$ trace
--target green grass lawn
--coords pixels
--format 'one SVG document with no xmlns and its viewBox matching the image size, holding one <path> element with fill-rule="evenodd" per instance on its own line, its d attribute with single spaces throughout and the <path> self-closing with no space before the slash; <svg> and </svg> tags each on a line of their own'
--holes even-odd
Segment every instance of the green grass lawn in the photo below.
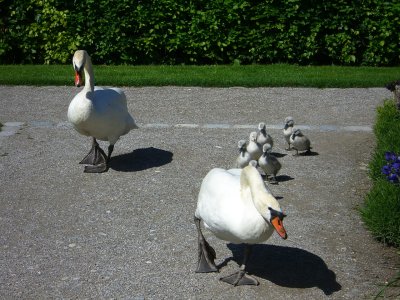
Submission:
<svg viewBox="0 0 400 300">
<path fill-rule="evenodd" d="M 257 87 L 278 87 L 282 86 L 301 87 L 336 87 L 340 88 L 357 87 L 382 87 L 387 83 L 400 78 L 400 67 L 391 68 L 322 66 L 302 66 L 279 64 L 272 65 L 253 65 L 237 66 L 233 65 L 207 66 L 94 66 L 96 85 L 121 86 L 164 86 L 168 85 L 185 86 L 227 87 L 232 86 Z M 73 85 L 73 70 L 72 65 L 0 65 L 0 85 Z"/>
</svg>

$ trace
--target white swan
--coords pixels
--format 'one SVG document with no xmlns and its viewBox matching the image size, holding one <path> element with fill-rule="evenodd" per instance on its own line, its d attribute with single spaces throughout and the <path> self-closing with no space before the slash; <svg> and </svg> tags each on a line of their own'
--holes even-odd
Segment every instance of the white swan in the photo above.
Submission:
<svg viewBox="0 0 400 300">
<path fill-rule="evenodd" d="M 79 133 L 83 135 L 92 137 L 92 148 L 86 157 L 79 163 L 91 165 L 85 167 L 85 172 L 97 173 L 107 171 L 110 158 L 115 144 L 120 136 L 127 134 L 130 130 L 138 128 L 134 120 L 128 111 L 126 97 L 123 91 L 118 88 L 103 88 L 94 86 L 94 76 L 92 67 L 91 58 L 85 50 L 77 50 L 73 57 L 73 65 L 75 72 L 75 84 L 78 88 L 83 82 L 82 73 L 84 71 L 85 85 L 82 91 L 77 94 L 70 103 L 68 110 L 68 119 Z M 108 154 L 107 156 L 99 146 L 97 140 L 109 141 Z"/>
<path fill-rule="evenodd" d="M 206 241 L 201 231 L 200 222 L 203 221 L 205 228 L 209 229 L 214 235 L 220 239 L 234 243 L 245 243 L 246 247 L 244 259 L 239 271 L 220 280 L 235 285 L 243 285 L 247 284 L 258 285 L 258 280 L 246 274 L 246 265 L 252 244 L 263 242 L 269 238 L 275 229 L 284 240 L 287 236 L 282 221 L 285 216 L 281 210 L 279 203 L 266 187 L 258 171 L 252 164 L 242 169 L 236 169 L 226 170 L 218 168 L 212 169 L 203 179 L 200 190 L 194 219 L 198 232 L 198 264 L 196 272 L 214 272 L 218 271 L 214 261 L 216 256 L 215 251 Z"/>
<path fill-rule="evenodd" d="M 290 141 L 290 136 L 291 136 L 293 131 L 294 121 L 292 117 L 289 116 L 285 118 L 285 123 L 284 127 L 283 132 L 285 139 L 288 144 L 288 148 L 285 150 L 291 150 Z"/>
</svg>

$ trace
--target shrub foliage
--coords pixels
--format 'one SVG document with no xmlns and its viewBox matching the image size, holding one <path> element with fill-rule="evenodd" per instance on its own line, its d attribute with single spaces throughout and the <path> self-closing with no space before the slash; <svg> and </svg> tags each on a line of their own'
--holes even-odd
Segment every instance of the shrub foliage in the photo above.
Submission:
<svg viewBox="0 0 400 300">
<path fill-rule="evenodd" d="M 382 173 L 382 167 L 387 165 L 387 157 L 389 153 L 400 153 L 400 111 L 396 109 L 395 101 L 387 101 L 383 106 L 378 108 L 377 120 L 374 129 L 375 134 L 377 138 L 377 146 L 372 160 L 370 163 L 370 176 L 373 181 L 373 187 L 366 197 L 364 206 L 361 210 L 362 217 L 367 226 L 375 237 L 388 244 L 400 247 L 400 184 L 394 182 L 385 176 L 385 172 Z M 397 161 L 397 158 L 392 159 Z"/>
<path fill-rule="evenodd" d="M 395 0 L 331 1 L 303 0 L 264 1 L 258 0 L 96 0 L 65 1 L 56 0 L 0 0 L 0 63 L 66 63 L 75 49 L 80 48 L 88 49 L 96 63 L 133 64 L 184 64 L 271 63 L 325 64 L 386 66 L 399 64 L 400 18 L 400 2 Z"/>
</svg>

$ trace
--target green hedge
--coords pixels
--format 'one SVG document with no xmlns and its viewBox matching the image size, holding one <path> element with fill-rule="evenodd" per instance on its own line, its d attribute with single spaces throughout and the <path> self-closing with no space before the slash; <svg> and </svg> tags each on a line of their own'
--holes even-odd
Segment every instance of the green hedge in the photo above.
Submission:
<svg viewBox="0 0 400 300">
<path fill-rule="evenodd" d="M 82 48 L 87 49 L 96 63 L 131 64 L 184 64 L 272 63 L 325 64 L 386 66 L 399 65 L 400 21 L 400 2 L 393 0 L 334 1 L 300 0 L 265 1 L 255 0 L 135 0 L 88 0 L 72 1 L 50 0 L 0 0 L 0 63 L 67 63 L 75 49 Z"/>
<path fill-rule="evenodd" d="M 377 118 L 374 130 L 377 140 L 377 146 L 372 160 L 369 165 L 370 169 L 370 176 L 373 181 L 373 187 L 366 197 L 364 205 L 361 210 L 363 220 L 374 236 L 385 243 L 400 247 L 400 183 L 390 183 L 382 173 L 382 168 L 386 163 L 385 156 L 385 152 L 394 152 L 400 155 L 400 111 L 396 109 L 395 101 L 386 101 L 384 106 L 378 108 Z"/>
</svg>

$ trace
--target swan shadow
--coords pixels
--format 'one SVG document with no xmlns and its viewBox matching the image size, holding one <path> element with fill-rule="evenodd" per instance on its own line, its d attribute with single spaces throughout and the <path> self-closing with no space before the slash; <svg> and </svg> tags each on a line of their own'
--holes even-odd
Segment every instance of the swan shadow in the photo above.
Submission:
<svg viewBox="0 0 400 300">
<path fill-rule="evenodd" d="M 320 154 L 317 152 L 313 151 L 309 150 L 311 151 L 299 152 L 297 156 L 317 156 Z"/>
<path fill-rule="evenodd" d="M 277 158 L 281 158 L 286 156 L 288 154 L 284 153 L 272 152 L 271 155 L 275 156 Z"/>
<path fill-rule="evenodd" d="M 291 181 L 289 180 L 294 180 L 294 178 L 290 176 L 286 175 L 277 175 L 276 177 L 276 181 L 275 183 L 268 180 L 268 176 L 264 173 L 266 172 L 261 173 L 260 171 L 260 174 L 265 182 L 268 184 L 272 184 L 274 185 L 278 184 L 282 182 Z"/>
<path fill-rule="evenodd" d="M 336 274 L 328 268 L 324 261 L 318 256 L 307 251 L 298 248 L 261 244 L 253 245 L 252 252 L 247 267 L 247 271 L 252 274 L 270 281 L 280 286 L 292 288 L 308 288 L 317 287 L 323 291 L 325 295 L 330 295 L 337 291 L 341 290 L 341 286 L 336 280 Z M 226 246 L 232 251 L 234 261 L 240 265 L 243 259 L 243 254 L 244 246 L 230 243 Z"/>
<path fill-rule="evenodd" d="M 128 172 L 133 172 L 140 171 L 152 168 L 161 166 L 169 163 L 172 161 L 173 153 L 169 151 L 151 147 L 136 149 L 130 153 L 122 154 L 111 158 L 110 163 L 110 168 L 117 171 Z"/>
<path fill-rule="evenodd" d="M 286 175 L 280 175 L 276 176 L 277 181 L 280 182 L 284 182 L 292 180 L 294 180 L 294 178 L 290 176 Z"/>
</svg>

